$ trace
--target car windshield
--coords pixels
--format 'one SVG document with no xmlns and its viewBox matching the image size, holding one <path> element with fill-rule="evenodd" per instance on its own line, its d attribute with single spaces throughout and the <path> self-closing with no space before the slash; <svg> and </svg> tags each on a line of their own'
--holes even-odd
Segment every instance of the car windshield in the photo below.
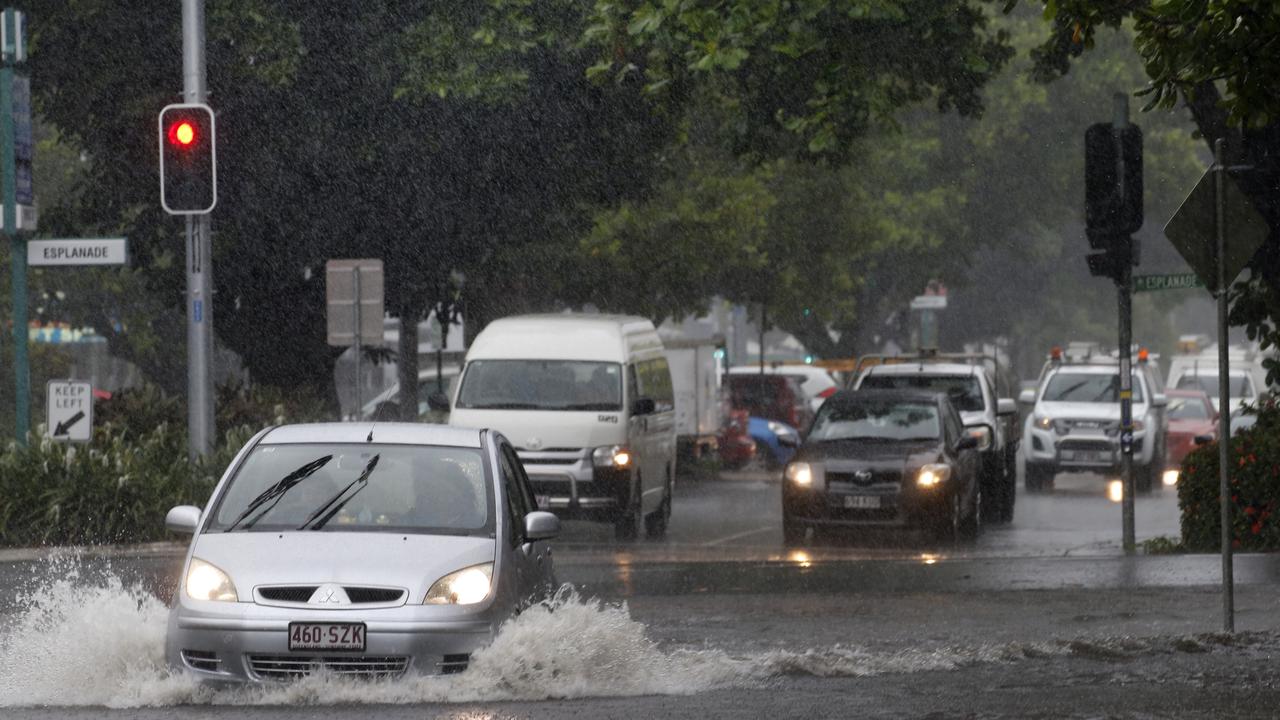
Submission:
<svg viewBox="0 0 1280 720">
<path fill-rule="evenodd" d="M 1205 403 L 1199 397 L 1174 397 L 1169 399 L 1168 412 L 1170 419 L 1179 420 L 1207 420 L 1211 418 Z"/>
<path fill-rule="evenodd" d="M 909 440 L 936 440 L 942 432 L 937 406 L 923 402 L 888 401 L 868 401 L 854 403 L 827 403 L 820 411 L 809 434 L 809 439 L 815 441 L 854 440 L 900 441 Z"/>
<path fill-rule="evenodd" d="M 488 535 L 492 530 L 492 497 L 480 449 L 434 446 L 359 444 L 344 445 L 292 444 L 288 445 L 259 445 L 249 454 L 219 498 L 208 531 L 218 532 L 320 529 L 327 531 L 379 531 L 438 534 Z"/>
<path fill-rule="evenodd" d="M 975 376 L 949 376 L 917 374 L 913 375 L 871 374 L 862 380 L 860 388 L 877 389 L 919 389 L 946 393 L 950 396 L 959 411 L 983 411 L 985 406 L 980 384 Z"/>
<path fill-rule="evenodd" d="M 1042 397 L 1042 401 L 1053 402 L 1107 403 L 1115 403 L 1119 401 L 1119 374 L 1060 372 L 1051 377 Z M 1138 403 L 1144 402 L 1143 387 L 1136 373 L 1132 382 L 1133 402 Z"/>
<path fill-rule="evenodd" d="M 1176 389 L 1202 390 L 1212 398 L 1218 397 L 1220 391 L 1218 374 L 1195 373 L 1181 376 L 1176 385 Z M 1229 396 L 1235 398 L 1250 398 L 1254 397 L 1253 385 L 1249 377 L 1245 374 L 1229 373 Z"/>
<path fill-rule="evenodd" d="M 467 365 L 456 407 L 470 409 L 497 409 L 618 411 L 622 410 L 622 369 L 620 363 L 604 362 L 553 360 L 474 360 Z"/>
</svg>

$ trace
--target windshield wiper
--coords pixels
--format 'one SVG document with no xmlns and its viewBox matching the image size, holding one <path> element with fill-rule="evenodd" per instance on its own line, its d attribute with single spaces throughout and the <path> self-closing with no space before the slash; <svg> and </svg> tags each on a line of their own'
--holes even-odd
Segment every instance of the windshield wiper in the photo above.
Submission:
<svg viewBox="0 0 1280 720">
<path fill-rule="evenodd" d="M 594 403 L 585 403 L 571 404 L 563 406 L 559 409 L 571 411 L 618 411 L 619 407 L 617 403 L 609 402 L 598 402 Z"/>
<path fill-rule="evenodd" d="M 244 524 L 245 529 L 251 527 L 271 510 L 288 491 L 301 482 L 315 473 L 332 459 L 334 455 L 326 455 L 301 466 L 288 474 L 257 496 L 233 522 L 228 525 L 224 532 L 232 532 L 254 512 L 268 502 L 272 502 L 270 506 L 265 509 L 256 517 Z"/>
<path fill-rule="evenodd" d="M 341 510 L 347 502 L 367 486 L 367 480 L 376 466 L 380 458 L 380 454 L 375 454 L 370 460 L 363 471 L 358 477 L 316 509 L 297 529 L 302 530 L 319 530 Z M 356 485 L 360 486 L 344 498 L 343 496 Z"/>
<path fill-rule="evenodd" d="M 503 403 L 476 404 L 461 406 L 467 409 L 527 409 L 532 410 L 545 409 L 540 405 L 532 403 L 508 402 Z"/>
</svg>

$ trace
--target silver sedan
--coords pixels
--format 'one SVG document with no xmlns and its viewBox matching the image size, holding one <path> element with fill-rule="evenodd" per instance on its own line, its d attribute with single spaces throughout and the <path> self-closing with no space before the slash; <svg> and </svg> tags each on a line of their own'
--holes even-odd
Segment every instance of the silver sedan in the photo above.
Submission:
<svg viewBox="0 0 1280 720">
<path fill-rule="evenodd" d="M 265 681 L 290 679 L 317 672 L 371 677 L 458 672 L 466 668 L 471 653 L 489 642 L 503 621 L 554 589 L 554 576 L 548 541 L 560 531 L 556 516 L 538 510 L 522 466 L 508 441 L 496 432 L 416 424 L 364 423 L 299 425 L 270 428 L 254 436 L 231 463 L 204 510 L 191 506 L 174 507 L 165 518 L 169 529 L 193 534 L 168 627 L 166 650 L 169 663 L 208 681 Z"/>
</svg>

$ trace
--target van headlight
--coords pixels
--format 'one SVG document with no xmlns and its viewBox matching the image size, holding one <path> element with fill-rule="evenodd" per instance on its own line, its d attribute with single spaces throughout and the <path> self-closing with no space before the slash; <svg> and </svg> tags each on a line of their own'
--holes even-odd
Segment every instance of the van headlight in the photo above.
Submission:
<svg viewBox="0 0 1280 720">
<path fill-rule="evenodd" d="M 630 452 L 625 446 L 619 445 L 597 447 L 592 454 L 593 465 L 596 467 L 607 467 L 624 468 L 629 466 L 632 458 Z"/>
<path fill-rule="evenodd" d="M 1048 430 L 1053 429 L 1053 422 L 1052 418 L 1045 416 L 1037 416 L 1034 421 L 1035 425 L 1041 429 Z"/>
<path fill-rule="evenodd" d="M 469 605 L 481 602 L 490 594 L 493 568 L 493 563 L 485 563 L 458 570 L 437 580 L 428 591 L 423 602 L 432 605 Z"/>
<path fill-rule="evenodd" d="M 800 487 L 810 487 L 813 483 L 813 470 L 811 464 L 804 462 L 796 462 L 787 465 L 784 473 L 787 480 Z"/>
<path fill-rule="evenodd" d="M 926 464 L 922 467 L 917 476 L 917 485 L 923 488 L 930 488 L 935 487 L 945 482 L 950 478 L 951 472 L 951 468 L 948 464 L 942 463 Z"/>
<path fill-rule="evenodd" d="M 238 594 L 230 578 L 224 571 L 205 561 L 193 557 L 189 566 L 186 579 L 186 591 L 189 598 L 200 600 L 238 602 Z"/>
</svg>

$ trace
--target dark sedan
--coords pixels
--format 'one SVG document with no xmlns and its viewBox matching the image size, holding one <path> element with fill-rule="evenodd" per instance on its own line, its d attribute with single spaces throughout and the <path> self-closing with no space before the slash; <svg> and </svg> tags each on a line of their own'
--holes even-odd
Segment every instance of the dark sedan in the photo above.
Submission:
<svg viewBox="0 0 1280 720">
<path fill-rule="evenodd" d="M 942 540 L 976 536 L 980 526 L 977 440 L 967 432 L 952 402 L 944 394 L 907 390 L 839 392 L 826 401 L 794 458 L 785 468 L 782 497 L 784 538 L 788 545 L 803 543 L 810 528 L 849 529 L 868 526 L 923 527 Z"/>
</svg>

